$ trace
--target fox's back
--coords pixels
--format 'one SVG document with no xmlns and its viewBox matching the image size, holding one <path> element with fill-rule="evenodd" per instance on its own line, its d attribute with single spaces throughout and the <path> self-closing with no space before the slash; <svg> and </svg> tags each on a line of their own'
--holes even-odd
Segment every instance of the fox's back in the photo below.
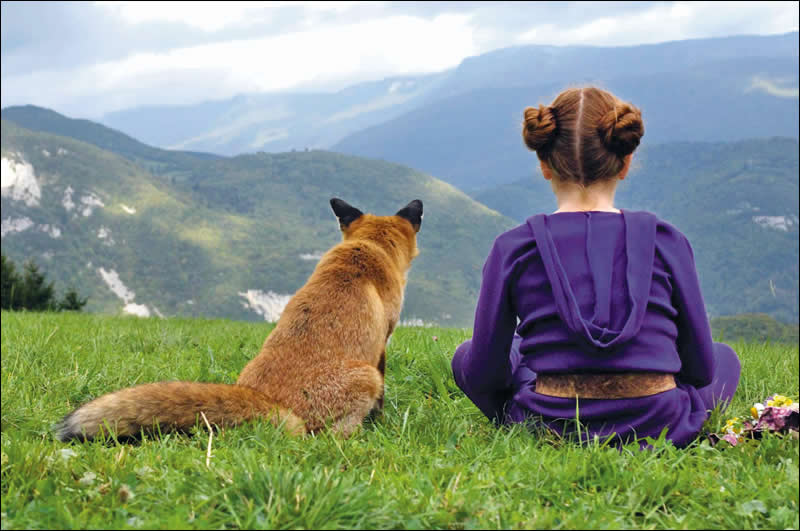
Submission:
<svg viewBox="0 0 800 531">
<path fill-rule="evenodd" d="M 274 329 L 265 341 L 258 356 L 244 368 L 238 383 L 262 389 L 271 396 L 291 394 L 306 386 L 311 372 L 324 372 L 352 361 L 366 362 L 376 367 L 384 353 L 385 343 L 397 322 L 402 304 L 407 270 L 416 248 L 415 234 L 402 219 L 370 216 L 358 227 L 363 237 L 353 236 L 333 247 L 323 256 L 305 285 L 289 301 Z M 375 237 L 381 237 L 381 243 L 376 242 Z"/>
</svg>

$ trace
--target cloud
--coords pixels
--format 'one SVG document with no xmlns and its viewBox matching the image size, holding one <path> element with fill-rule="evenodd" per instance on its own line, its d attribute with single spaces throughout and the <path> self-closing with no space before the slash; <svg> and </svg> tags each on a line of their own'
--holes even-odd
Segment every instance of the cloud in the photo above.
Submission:
<svg viewBox="0 0 800 531">
<path fill-rule="evenodd" d="M 392 16 L 381 19 L 283 34 L 272 37 L 232 41 L 180 48 L 158 53 L 147 52 L 71 70 L 46 70 L 3 78 L 4 93 L 16 94 L 62 108 L 81 106 L 87 100 L 96 102 L 91 112 L 96 115 L 149 101 L 170 104 L 192 102 L 204 97 L 224 98 L 243 92 L 278 91 L 293 88 L 305 89 L 346 84 L 389 75 L 426 73 L 444 70 L 457 65 L 465 56 L 478 53 L 472 41 L 468 15 L 441 15 L 431 20 L 406 16 Z M 51 91 L 52 86 L 60 86 L 58 91 Z"/>
<path fill-rule="evenodd" d="M 132 24 L 111 10 L 90 4 L 66 2 L 1 2 L 1 22 L 2 78 L 39 70 L 58 69 L 71 69 L 77 66 L 121 58 L 135 51 L 163 50 L 199 42 L 206 37 L 198 30 L 185 25 L 162 22 L 145 25 Z"/>
<path fill-rule="evenodd" d="M 226 2 L 224 7 L 214 3 L 198 3 L 188 7 L 185 2 L 163 1 L 141 1 L 131 2 L 101 1 L 94 4 L 109 8 L 130 23 L 135 24 L 158 22 L 167 22 L 185 24 L 209 32 L 218 31 L 226 27 L 244 22 L 257 11 L 263 12 L 262 6 L 263 2 L 246 2 L 230 1 Z M 258 15 L 257 20 L 263 21 L 263 17 Z"/>
<path fill-rule="evenodd" d="M 516 38 L 519 44 L 547 44 L 620 46 L 663 42 L 667 41 L 741 34 L 776 34 L 791 31 L 798 25 L 798 2 L 671 2 L 652 5 L 637 12 L 606 14 L 585 22 L 566 27 L 558 21 L 537 23 Z"/>
<path fill-rule="evenodd" d="M 771 34 L 797 30 L 798 2 L 729 3 L 719 2 L 228 2 L 2 2 L 2 105 L 33 103 L 75 116 L 95 118 L 114 110 L 148 104 L 188 104 L 253 92 L 293 90 L 337 90 L 351 84 L 391 76 L 434 72 L 454 67 L 465 58 L 503 47 L 531 43 L 546 44 L 629 45 L 699 37 L 741 34 Z"/>
<path fill-rule="evenodd" d="M 104 2 L 55 2 L 2 2 L 2 49 L 3 77 L 35 70 L 60 69 L 124 58 L 131 55 L 148 52 L 157 53 L 185 47 L 261 37 L 289 32 L 324 21 L 327 13 L 341 13 L 348 2 L 317 3 L 313 2 Z"/>
<path fill-rule="evenodd" d="M 127 21 L 135 24 L 166 21 L 195 27 L 207 32 L 216 32 L 230 27 L 239 26 L 263 25 L 279 15 L 280 11 L 287 8 L 298 11 L 306 11 L 307 17 L 313 12 L 325 14 L 346 12 L 359 6 L 360 2 L 348 1 L 236 1 L 214 2 L 196 2 L 188 8 L 186 1 L 112 1 L 95 1 L 96 5 L 110 8 Z M 375 6 L 383 4 L 379 1 Z"/>
</svg>

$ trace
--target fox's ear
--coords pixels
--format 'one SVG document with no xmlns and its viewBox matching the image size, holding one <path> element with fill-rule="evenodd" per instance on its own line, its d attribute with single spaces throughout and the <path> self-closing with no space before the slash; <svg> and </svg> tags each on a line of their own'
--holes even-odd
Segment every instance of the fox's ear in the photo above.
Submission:
<svg viewBox="0 0 800 531">
<path fill-rule="evenodd" d="M 364 214 L 361 211 L 342 200 L 337 198 L 332 198 L 330 201 L 331 206 L 335 215 L 338 218 L 341 230 L 345 230 L 351 223 Z"/>
<path fill-rule="evenodd" d="M 423 205 L 421 201 L 417 199 L 412 201 L 395 214 L 398 216 L 408 220 L 412 225 L 415 231 L 418 232 L 421 226 L 423 215 Z"/>
</svg>

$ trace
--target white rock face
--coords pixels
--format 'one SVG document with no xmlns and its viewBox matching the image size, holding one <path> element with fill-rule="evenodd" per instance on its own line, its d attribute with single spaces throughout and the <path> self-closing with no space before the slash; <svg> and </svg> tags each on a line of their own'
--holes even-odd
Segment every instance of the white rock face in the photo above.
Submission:
<svg viewBox="0 0 800 531">
<path fill-rule="evenodd" d="M 782 98 L 797 99 L 800 94 L 798 87 L 786 86 L 786 80 L 782 79 L 771 79 L 759 76 L 754 76 L 751 80 L 751 84 L 748 91 L 751 90 L 758 90 L 776 97 Z"/>
<path fill-rule="evenodd" d="M 24 217 L 15 219 L 9 218 L 3 219 L 0 225 L 0 237 L 4 237 L 8 234 L 14 232 L 21 232 L 31 228 L 34 224 L 30 218 Z"/>
<path fill-rule="evenodd" d="M 424 322 L 421 318 L 410 318 L 409 319 L 403 320 L 398 323 L 398 326 L 409 327 L 423 327 L 428 328 L 433 326 L 433 324 Z"/>
<path fill-rule="evenodd" d="M 48 234 L 51 238 L 56 239 L 60 238 L 62 232 L 60 228 L 54 225 L 45 224 L 40 226 L 39 224 L 38 229 Z"/>
<path fill-rule="evenodd" d="M 136 209 L 123 204 L 120 204 L 120 205 L 123 210 L 124 211 L 129 214 L 134 214 L 136 213 Z"/>
<path fill-rule="evenodd" d="M 136 315 L 142 317 L 150 317 L 150 312 L 146 305 L 138 304 L 134 303 L 135 293 L 127 288 L 121 281 L 117 272 L 112 269 L 107 272 L 103 267 L 96 269 L 110 290 L 125 303 L 123 310 L 126 313 Z"/>
<path fill-rule="evenodd" d="M 75 208 L 75 204 L 72 198 L 74 191 L 70 185 L 64 190 L 64 195 L 62 199 L 62 204 L 68 212 Z"/>
<path fill-rule="evenodd" d="M 127 288 L 120 279 L 118 273 L 114 270 L 106 271 L 103 267 L 96 269 L 106 284 L 112 292 L 126 303 L 132 303 L 135 297 L 135 293 Z"/>
<path fill-rule="evenodd" d="M 111 235 L 111 230 L 102 225 L 98 231 L 97 235 L 99 239 L 104 240 L 103 243 L 110 246 L 115 243 Z"/>
<path fill-rule="evenodd" d="M 21 155 L 17 153 L 20 162 L 4 157 L 0 160 L 0 193 L 3 197 L 7 197 L 16 201 L 24 201 L 27 206 L 38 206 L 41 198 L 41 189 L 34 173 L 33 166 L 22 159 Z"/>
<path fill-rule="evenodd" d="M 792 226 L 798 225 L 799 220 L 797 216 L 753 216 L 753 221 L 760 226 L 777 230 L 788 232 Z"/>
<path fill-rule="evenodd" d="M 126 313 L 136 315 L 140 317 L 149 317 L 150 313 L 149 309 L 144 305 L 137 304 L 133 303 L 129 303 L 124 306 L 123 311 Z"/>
<path fill-rule="evenodd" d="M 735 208 L 729 209 L 724 212 L 730 215 L 735 215 L 748 212 L 756 212 L 760 211 L 760 207 L 751 205 L 748 201 L 744 201 L 737 204 Z"/>
<path fill-rule="evenodd" d="M 319 261 L 323 255 L 325 253 L 321 251 L 316 251 L 318 252 L 300 254 L 300 258 L 303 260 L 314 261 Z"/>
<path fill-rule="evenodd" d="M 265 321 L 276 322 L 279 318 L 292 296 L 292 295 L 279 294 L 271 291 L 265 293 L 260 290 L 247 290 L 247 293 L 239 292 L 238 295 L 246 299 L 247 302 L 242 303 L 244 307 L 253 311 L 263 316 Z"/>
<path fill-rule="evenodd" d="M 93 193 L 89 194 L 81 197 L 80 200 L 84 207 L 81 214 L 85 217 L 89 217 L 92 213 L 94 207 L 103 207 L 105 206 L 101 199 Z"/>
</svg>

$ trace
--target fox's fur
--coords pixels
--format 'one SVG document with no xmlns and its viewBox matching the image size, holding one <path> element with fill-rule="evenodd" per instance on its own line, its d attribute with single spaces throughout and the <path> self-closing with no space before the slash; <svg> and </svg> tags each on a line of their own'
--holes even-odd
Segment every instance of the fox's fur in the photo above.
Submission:
<svg viewBox="0 0 800 531">
<path fill-rule="evenodd" d="M 60 440 L 93 438 L 110 428 L 117 437 L 135 437 L 142 432 L 186 430 L 196 425 L 203 413 L 210 423 L 221 427 L 232 426 L 257 417 L 265 418 L 295 434 L 318 431 L 326 426 L 348 437 L 369 413 L 382 409 L 384 384 L 385 346 L 399 318 L 407 275 L 412 260 L 418 253 L 416 238 L 422 219 L 422 202 L 414 200 L 392 217 L 367 215 L 336 197 L 330 202 L 343 234 L 343 241 L 324 254 L 307 282 L 290 300 L 274 329 L 267 337 L 258 355 L 246 365 L 235 385 L 186 382 L 165 382 L 145 384 L 106 394 L 80 407 L 65 417 L 56 428 Z"/>
</svg>

